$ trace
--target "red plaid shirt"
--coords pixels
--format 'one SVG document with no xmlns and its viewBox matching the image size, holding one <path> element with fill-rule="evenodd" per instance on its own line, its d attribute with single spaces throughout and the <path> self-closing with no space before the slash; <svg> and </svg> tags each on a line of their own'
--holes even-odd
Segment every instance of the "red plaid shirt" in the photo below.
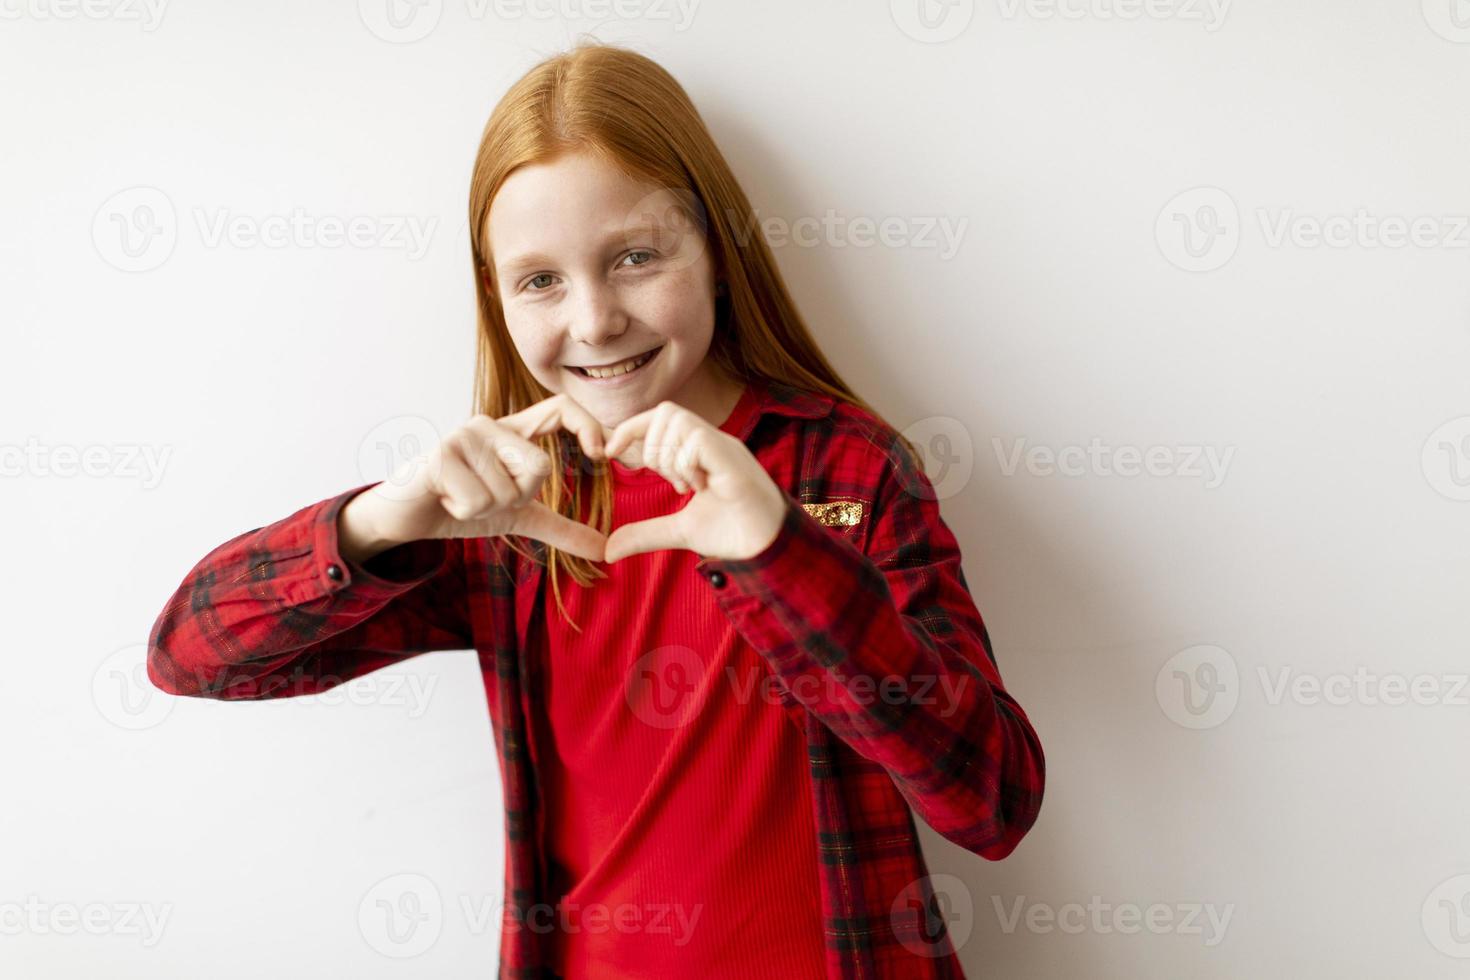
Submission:
<svg viewBox="0 0 1470 980">
<path fill-rule="evenodd" d="M 768 663 L 777 694 L 806 738 L 824 907 L 827 972 L 832 979 L 963 978 L 946 931 L 946 904 L 930 883 L 909 807 L 944 838 L 991 861 L 1006 857 L 1035 822 L 1043 794 L 1045 762 L 1038 738 L 1021 706 L 1004 690 L 986 628 L 965 583 L 956 538 L 941 518 L 929 479 L 886 422 L 850 404 L 778 383 L 753 381 L 760 403 L 739 435 L 788 497 L 785 521 L 773 545 L 749 560 L 702 559 L 695 566 L 731 623 Z M 382 552 L 362 566 L 340 557 L 336 515 L 367 483 L 225 542 L 199 561 L 158 617 L 150 634 L 147 672 L 153 684 L 171 694 L 234 700 L 310 695 L 425 651 L 474 648 L 479 655 L 504 784 L 507 853 L 499 976 L 547 979 L 547 896 L 535 748 L 527 721 L 538 680 L 534 657 L 525 656 L 527 631 L 541 628 L 543 565 L 521 559 L 501 538 L 416 541 Z M 541 559 L 546 546 L 520 538 Z"/>
</svg>

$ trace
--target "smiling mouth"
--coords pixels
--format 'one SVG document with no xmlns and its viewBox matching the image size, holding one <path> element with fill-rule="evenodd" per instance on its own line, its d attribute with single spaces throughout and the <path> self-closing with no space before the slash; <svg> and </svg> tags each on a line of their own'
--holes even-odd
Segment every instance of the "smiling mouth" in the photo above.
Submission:
<svg viewBox="0 0 1470 980">
<path fill-rule="evenodd" d="M 637 371 L 654 359 L 663 348 L 662 346 L 615 365 L 603 368 L 586 368 L 572 365 L 570 369 L 582 377 L 594 380 L 611 380 Z"/>
</svg>

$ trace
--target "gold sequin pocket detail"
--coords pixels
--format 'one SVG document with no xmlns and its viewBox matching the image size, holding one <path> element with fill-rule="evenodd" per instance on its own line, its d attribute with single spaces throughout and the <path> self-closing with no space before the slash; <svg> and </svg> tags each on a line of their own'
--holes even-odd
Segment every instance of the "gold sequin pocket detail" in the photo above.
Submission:
<svg viewBox="0 0 1470 980">
<path fill-rule="evenodd" d="M 838 527 L 851 527 L 859 524 L 863 515 L 863 502 L 854 500 L 836 500 L 834 501 L 804 503 L 800 504 L 817 522 L 825 526 Z"/>
</svg>

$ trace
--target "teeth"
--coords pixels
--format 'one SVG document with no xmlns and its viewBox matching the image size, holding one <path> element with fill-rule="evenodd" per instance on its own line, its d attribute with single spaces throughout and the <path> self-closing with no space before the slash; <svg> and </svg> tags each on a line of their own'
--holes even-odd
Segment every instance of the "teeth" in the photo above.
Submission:
<svg viewBox="0 0 1470 980">
<path fill-rule="evenodd" d="M 608 368 L 583 368 L 586 374 L 594 378 L 612 378 L 630 372 L 645 363 L 655 352 L 649 353 Z"/>
</svg>

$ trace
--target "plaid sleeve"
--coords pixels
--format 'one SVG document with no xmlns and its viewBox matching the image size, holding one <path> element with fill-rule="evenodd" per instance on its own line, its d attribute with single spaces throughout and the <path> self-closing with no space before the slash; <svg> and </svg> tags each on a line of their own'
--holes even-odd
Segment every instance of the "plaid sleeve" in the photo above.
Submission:
<svg viewBox="0 0 1470 980">
<path fill-rule="evenodd" d="M 228 540 L 203 557 L 186 577 L 157 618 L 151 630 L 147 658 L 147 676 L 158 689 L 171 694 L 226 700 L 253 700 L 314 694 L 415 654 L 440 649 L 468 649 L 474 645 L 467 605 L 462 541 L 431 539 L 403 544 L 379 553 L 362 564 L 344 560 L 338 549 L 337 514 L 352 497 L 376 484 L 367 484 L 306 507 L 281 520 Z"/>
<path fill-rule="evenodd" d="M 985 625 L 965 584 L 956 538 L 940 517 L 931 484 L 912 454 L 896 442 L 878 480 L 865 554 L 848 536 L 826 529 L 789 496 L 782 528 L 768 549 L 748 560 L 703 559 L 698 568 L 716 588 L 717 601 L 744 637 L 763 655 L 790 695 L 858 753 L 884 767 L 913 809 L 938 833 L 967 850 L 994 861 L 1009 855 L 1036 820 L 1043 793 L 1045 762 L 1040 742 L 1023 710 L 1003 687 Z"/>
</svg>

